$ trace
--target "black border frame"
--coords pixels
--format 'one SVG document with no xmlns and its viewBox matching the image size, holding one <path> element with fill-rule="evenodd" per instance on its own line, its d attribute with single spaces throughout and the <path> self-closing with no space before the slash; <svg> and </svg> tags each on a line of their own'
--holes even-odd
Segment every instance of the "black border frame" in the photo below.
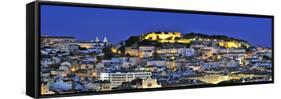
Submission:
<svg viewBox="0 0 281 99">
<path fill-rule="evenodd" d="M 274 83 L 274 59 L 275 61 L 274 54 L 274 16 L 272 15 L 265 15 L 251 14 L 233 13 L 217 12 L 203 11 L 185 10 L 171 9 L 159 8 L 137 7 L 130 6 L 108 5 L 97 4 L 79 3 L 61 2 L 51 1 L 35 1 L 29 4 L 33 3 L 34 11 L 34 17 L 33 21 L 34 27 L 34 32 L 33 37 L 35 50 L 32 55 L 35 56 L 34 62 L 32 63 L 36 63 L 32 65 L 32 64 L 28 62 L 26 64 L 31 66 L 27 66 L 27 69 L 35 69 L 34 73 L 33 75 L 27 74 L 27 76 L 33 76 L 36 78 L 32 79 L 36 82 L 27 81 L 27 83 L 31 83 L 36 85 L 35 86 L 34 88 L 29 86 L 27 89 L 27 94 L 32 97 L 37 98 L 42 98 L 61 97 L 72 96 L 93 95 L 108 94 L 125 93 L 140 92 L 157 91 L 170 90 L 183 89 L 204 88 L 218 87 L 229 86 L 245 85 L 262 84 Z M 41 4 L 46 5 L 71 6 L 77 7 L 96 8 L 117 9 L 132 10 L 149 11 L 179 13 L 205 14 L 210 15 L 231 16 L 251 17 L 262 18 L 271 18 L 272 20 L 272 58 L 273 56 L 272 63 L 272 81 L 253 82 L 247 83 L 237 83 L 213 85 L 214 84 L 200 85 L 185 86 L 175 87 L 159 88 L 145 89 L 140 89 L 118 90 L 109 91 L 93 92 L 83 92 L 75 93 L 59 94 L 45 95 L 41 95 L 40 74 L 40 41 L 40 30 L 41 32 L 40 25 L 40 5 L 43 5 Z M 31 54 L 31 52 L 27 52 L 27 56 Z M 27 37 L 32 34 L 27 33 Z M 30 90 L 32 90 L 32 92 L 34 94 L 30 94 Z M 28 45 L 32 42 L 27 42 L 27 46 Z M 27 48 L 30 47 L 29 45 Z"/>
</svg>

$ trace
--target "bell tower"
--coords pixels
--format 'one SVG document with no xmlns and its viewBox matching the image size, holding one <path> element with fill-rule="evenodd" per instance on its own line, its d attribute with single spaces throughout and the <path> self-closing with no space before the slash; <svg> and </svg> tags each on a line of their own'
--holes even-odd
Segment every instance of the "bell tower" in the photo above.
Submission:
<svg viewBox="0 0 281 99">
<path fill-rule="evenodd" d="M 108 42 L 107 37 L 104 37 L 103 42 L 106 43 Z"/>
<path fill-rule="evenodd" d="M 95 42 L 99 42 L 99 38 L 97 37 L 96 36 Z"/>
</svg>

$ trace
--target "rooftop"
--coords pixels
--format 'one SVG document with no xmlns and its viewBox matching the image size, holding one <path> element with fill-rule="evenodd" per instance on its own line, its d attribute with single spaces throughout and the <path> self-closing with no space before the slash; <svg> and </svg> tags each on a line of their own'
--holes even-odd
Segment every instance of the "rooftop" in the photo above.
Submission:
<svg viewBox="0 0 281 99">
<path fill-rule="evenodd" d="M 75 37 L 71 36 L 53 36 L 43 35 L 40 37 L 45 38 L 62 38 L 75 39 Z"/>
</svg>

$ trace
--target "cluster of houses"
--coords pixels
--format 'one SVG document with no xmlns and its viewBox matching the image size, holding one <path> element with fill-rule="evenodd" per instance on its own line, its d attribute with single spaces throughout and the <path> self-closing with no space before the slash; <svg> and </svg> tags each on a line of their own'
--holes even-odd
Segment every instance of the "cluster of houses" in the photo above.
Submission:
<svg viewBox="0 0 281 99">
<path fill-rule="evenodd" d="M 270 48 L 253 47 L 245 49 L 239 46 L 234 46 L 237 42 L 228 44 L 226 41 L 222 44 L 222 41 L 208 39 L 208 40 L 199 38 L 181 41 L 188 41 L 189 46 L 176 46 L 170 45 L 161 46 L 143 45 L 125 46 L 124 51 L 120 51 L 121 44 L 114 45 L 109 42 L 106 37 L 102 41 L 97 38 L 92 41 L 79 41 L 74 38 L 76 37 L 64 36 L 42 36 L 41 39 L 41 90 L 41 94 L 68 93 L 90 91 L 102 91 L 117 90 L 137 88 L 155 88 L 175 86 L 178 84 L 194 85 L 203 83 L 199 81 L 187 79 L 187 78 L 208 75 L 215 73 L 218 74 L 226 74 L 230 72 L 237 71 L 243 73 L 239 70 L 241 67 L 248 68 L 244 73 L 249 72 L 253 73 L 258 72 L 267 73 L 271 73 L 272 59 L 272 53 Z M 175 43 L 164 38 L 164 37 L 169 38 L 170 35 L 173 39 L 180 37 L 180 33 L 161 33 L 160 38 L 166 42 L 171 43 Z M 145 39 L 157 40 L 158 36 L 160 36 L 154 33 Z M 109 53 L 115 54 L 109 58 L 104 57 Z M 193 40 L 197 40 L 197 43 L 189 43 Z M 103 49 L 110 49 L 111 52 L 107 52 Z"/>
</svg>

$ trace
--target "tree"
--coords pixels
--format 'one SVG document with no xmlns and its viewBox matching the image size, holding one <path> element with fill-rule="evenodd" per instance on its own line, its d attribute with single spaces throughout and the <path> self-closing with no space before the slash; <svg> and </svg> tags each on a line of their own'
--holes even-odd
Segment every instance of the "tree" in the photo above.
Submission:
<svg viewBox="0 0 281 99">
<path fill-rule="evenodd" d="M 114 55 L 114 53 L 112 52 L 110 47 L 107 47 L 103 49 L 104 57 L 104 59 L 111 59 Z"/>
<path fill-rule="evenodd" d="M 139 36 L 132 36 L 127 39 L 129 40 L 124 41 L 127 43 L 124 45 L 128 46 L 132 46 L 135 42 L 136 43 L 140 41 L 139 37 L 140 38 Z"/>
</svg>

